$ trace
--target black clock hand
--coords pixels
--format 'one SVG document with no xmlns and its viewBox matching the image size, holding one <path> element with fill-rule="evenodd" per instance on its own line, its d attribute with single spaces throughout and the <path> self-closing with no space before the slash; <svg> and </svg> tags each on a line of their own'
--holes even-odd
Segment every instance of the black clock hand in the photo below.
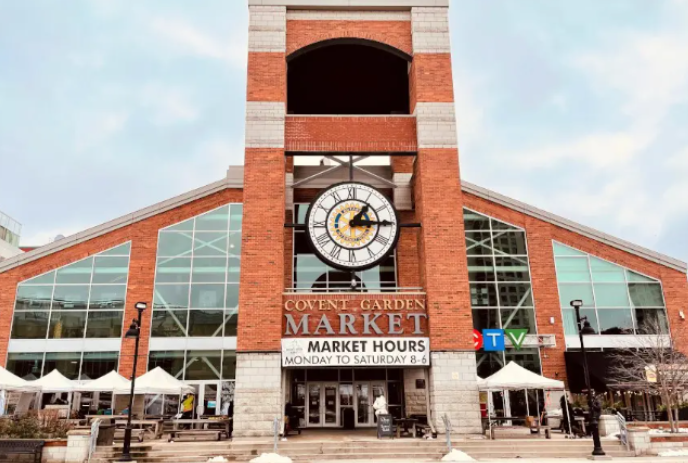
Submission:
<svg viewBox="0 0 688 463">
<path fill-rule="evenodd" d="M 366 205 L 361 209 L 362 210 L 358 213 L 350 220 L 349 225 L 352 226 L 359 226 L 360 221 L 363 215 L 368 212 L 370 206 Z"/>
<path fill-rule="evenodd" d="M 357 222 L 356 223 L 357 226 L 366 226 L 377 225 L 384 226 L 393 225 L 393 223 L 387 220 L 379 221 L 361 220 Z"/>
</svg>

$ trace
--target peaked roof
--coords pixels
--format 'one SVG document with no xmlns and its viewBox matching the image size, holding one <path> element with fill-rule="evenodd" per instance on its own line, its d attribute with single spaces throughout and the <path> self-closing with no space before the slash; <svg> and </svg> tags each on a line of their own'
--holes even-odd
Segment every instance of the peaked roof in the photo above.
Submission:
<svg viewBox="0 0 688 463">
<path fill-rule="evenodd" d="M 500 370 L 479 383 L 479 389 L 484 390 L 511 390 L 534 389 L 561 390 L 565 389 L 564 382 L 547 378 L 524 368 L 512 361 L 511 361 Z"/>
<path fill-rule="evenodd" d="M 64 376 L 56 368 L 48 374 L 37 380 L 29 382 L 31 385 L 40 386 L 43 392 L 71 392 L 76 390 L 77 384 Z"/>
<path fill-rule="evenodd" d="M 0 273 L 41 258 L 121 228 L 228 188 L 243 188 L 243 166 L 230 166 L 226 177 L 221 180 L 164 201 L 89 229 L 19 255 L 0 261 Z M 462 181 L 462 190 L 468 193 L 571 231 L 648 260 L 684 273 L 688 272 L 688 265 L 682 261 L 634 244 L 564 218 L 468 182 Z"/>
<path fill-rule="evenodd" d="M 97 379 L 81 385 L 77 386 L 78 391 L 101 392 L 111 392 L 117 389 L 130 388 L 130 381 L 125 378 L 115 371 L 112 371 Z"/>
<path fill-rule="evenodd" d="M 135 394 L 164 394 L 177 395 L 190 392 L 194 392 L 194 388 L 185 384 L 171 375 L 160 367 L 157 367 L 136 379 L 135 384 Z M 117 394 L 130 394 L 130 386 L 117 388 L 114 392 Z"/>
<path fill-rule="evenodd" d="M 27 392 L 40 390 L 40 387 L 15 375 L 4 368 L 0 366 L 0 390 L 11 391 L 18 391 Z"/>
</svg>

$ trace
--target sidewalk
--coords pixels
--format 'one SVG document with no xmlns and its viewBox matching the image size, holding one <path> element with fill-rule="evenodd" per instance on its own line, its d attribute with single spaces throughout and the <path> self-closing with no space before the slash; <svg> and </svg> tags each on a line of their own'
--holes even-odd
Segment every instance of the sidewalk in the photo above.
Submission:
<svg viewBox="0 0 688 463">
<path fill-rule="evenodd" d="M 481 459 L 476 461 L 482 463 L 585 463 L 593 461 L 586 458 L 570 459 L 571 458 L 561 459 L 554 459 L 548 458 L 542 459 L 520 458 L 512 459 Z M 688 463 L 688 457 L 632 457 L 628 458 L 614 458 L 608 461 L 616 463 Z M 344 461 L 348 463 L 437 463 L 439 460 L 416 460 L 412 459 L 376 460 L 368 459 L 366 460 L 313 460 L 308 463 L 341 463 Z"/>
</svg>

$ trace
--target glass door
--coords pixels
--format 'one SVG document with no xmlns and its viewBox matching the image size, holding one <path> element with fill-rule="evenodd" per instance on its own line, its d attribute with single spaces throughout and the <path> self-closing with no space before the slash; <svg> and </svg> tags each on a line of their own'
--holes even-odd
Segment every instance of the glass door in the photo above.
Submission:
<svg viewBox="0 0 688 463">
<path fill-rule="evenodd" d="M 308 425 L 310 427 L 318 427 L 322 425 L 321 414 L 321 395 L 322 389 L 320 383 L 308 383 L 308 399 L 307 403 Z"/>
<path fill-rule="evenodd" d="M 197 418 L 202 415 L 216 415 L 221 414 L 221 410 L 219 406 L 221 393 L 219 381 L 197 381 L 193 382 L 187 382 L 187 384 L 192 386 L 196 391 L 194 395 L 193 414 L 194 418 Z"/>
<path fill-rule="evenodd" d="M 369 426 L 371 421 L 372 408 L 372 404 L 370 401 L 370 387 L 369 383 L 355 383 L 356 397 L 356 423 L 357 427 L 362 427 Z"/>
<path fill-rule="evenodd" d="M 333 427 L 338 425 L 339 410 L 338 389 L 338 383 L 322 384 L 322 394 L 323 396 L 321 401 L 322 405 L 321 408 L 322 412 L 321 421 L 324 426 Z"/>
</svg>

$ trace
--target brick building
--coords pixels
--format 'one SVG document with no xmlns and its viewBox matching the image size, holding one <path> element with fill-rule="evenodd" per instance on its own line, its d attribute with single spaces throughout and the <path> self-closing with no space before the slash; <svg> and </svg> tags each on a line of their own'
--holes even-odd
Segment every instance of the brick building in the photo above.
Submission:
<svg viewBox="0 0 688 463">
<path fill-rule="evenodd" d="M 143 318 L 139 373 L 158 366 L 195 387 L 206 414 L 233 413 L 235 437 L 268 435 L 274 418 L 290 403 L 305 427 L 340 427 L 351 412 L 357 427 L 374 426 L 373 401 L 383 393 L 393 415 L 427 414 L 437 425 L 446 413 L 459 433 L 480 432 L 480 400 L 476 382 L 512 361 L 552 378 L 576 381 L 578 337 L 569 301 L 584 299 L 584 312 L 598 334 L 588 336 L 588 345 L 599 351 L 641 344 L 649 321 L 685 349 L 683 312 L 687 302 L 686 264 L 460 180 L 448 24 L 448 0 L 250 0 L 245 165 L 231 167 L 222 180 L 0 263 L 0 364 L 23 377 L 41 377 L 56 368 L 71 379 L 92 380 L 113 369 L 130 376 L 133 364 L 133 340 L 122 338 L 140 300 L 149 303 Z M 352 181 L 388 200 L 397 221 L 360 222 L 363 212 L 344 223 L 352 236 L 393 233 L 396 245 L 374 257 L 374 266 L 355 266 L 361 254 L 349 252 L 349 265 L 328 265 L 312 244 L 313 204 L 332 186 Z M 524 344 L 501 351 L 474 350 L 473 329 L 527 329 Z M 144 403 L 150 413 L 176 411 L 174 398 L 151 396 Z M 514 410 L 536 399 L 512 392 L 501 405 Z"/>
</svg>

